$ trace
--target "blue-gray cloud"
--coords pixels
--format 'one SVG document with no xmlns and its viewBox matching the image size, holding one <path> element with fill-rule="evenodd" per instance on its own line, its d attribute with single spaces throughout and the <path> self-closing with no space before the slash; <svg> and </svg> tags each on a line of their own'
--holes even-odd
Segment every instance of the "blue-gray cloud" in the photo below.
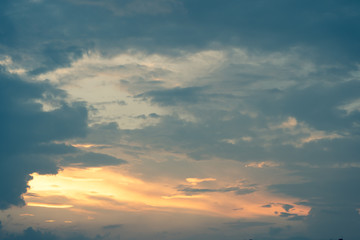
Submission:
<svg viewBox="0 0 360 240">
<path fill-rule="evenodd" d="M 294 206 L 289 204 L 283 204 L 282 207 L 286 212 L 289 212 L 290 209 L 294 208 Z"/>
<path fill-rule="evenodd" d="M 177 190 L 185 193 L 189 195 L 201 193 L 209 193 L 216 192 L 220 193 L 233 192 L 238 195 L 243 195 L 252 193 L 256 191 L 256 189 L 248 188 L 231 187 L 219 188 L 212 189 L 208 188 L 195 188 L 187 186 L 179 186 Z"/>
<path fill-rule="evenodd" d="M 360 113 L 358 109 L 347 112 L 341 107 L 359 99 L 359 79 L 354 71 L 360 60 L 360 2 L 351 0 L 289 1 L 283 0 L 265 1 L 259 0 L 229 1 L 211 0 L 205 2 L 189 0 L 123 1 L 67 1 L 63 0 L 43 1 L 13 1 L 3 0 L 0 4 L 0 53 L 8 56 L 35 75 L 69 65 L 89 50 L 99 51 L 104 55 L 112 55 L 131 48 L 140 49 L 146 52 L 176 55 L 180 52 L 196 52 L 202 49 L 238 47 L 248 50 L 249 54 L 295 51 L 302 62 L 313 63 L 316 71 L 300 77 L 291 71 L 282 76 L 282 68 L 273 70 L 277 73 L 269 77 L 267 71 L 252 73 L 237 71 L 239 67 L 247 69 L 248 65 L 233 64 L 217 75 L 217 83 L 207 83 L 206 88 L 199 83 L 180 88 L 147 90 L 136 97 L 161 106 L 185 109 L 197 121 L 187 121 L 176 116 L 138 115 L 142 119 L 158 118 L 160 124 L 134 130 L 122 130 L 115 123 L 94 126 L 89 130 L 86 125 L 87 111 L 84 105 L 79 103 L 67 104 L 60 99 L 66 98 L 65 93 L 56 89 L 47 83 L 31 83 L 23 81 L 3 71 L 0 76 L 0 131 L 0 181 L 7 184 L 0 184 L 0 209 L 24 204 L 20 194 L 25 193 L 31 172 L 56 173 L 58 169 L 55 159 L 63 158 L 63 164 L 79 163 L 85 167 L 123 163 L 123 160 L 93 153 L 83 153 L 70 146 L 54 142 L 84 136 L 86 132 L 91 132 L 89 138 L 98 143 L 117 140 L 122 136 L 148 146 L 184 153 L 195 159 L 207 159 L 215 156 L 244 162 L 268 159 L 274 160 L 309 182 L 271 186 L 269 190 L 306 200 L 307 206 L 313 207 L 308 218 L 292 215 L 290 205 L 283 205 L 284 211 L 279 215 L 290 220 L 302 220 L 308 224 L 310 230 L 319 236 L 331 228 L 332 237 L 340 232 L 349 232 L 351 237 L 359 237 L 358 227 L 359 217 L 356 211 L 360 199 L 357 191 L 360 137 L 359 132 Z M 301 132 L 299 125 L 291 129 L 271 128 L 290 117 L 294 117 L 308 132 Z M 335 134 L 337 138 L 324 138 L 299 144 L 299 140 L 309 138 L 309 132 L 322 130 L 326 134 Z M 37 99 L 58 102 L 60 108 L 47 112 L 42 111 Z M 283 82 L 290 82 L 291 86 L 262 87 L 279 75 Z M 188 192 L 231 191 L 228 189 L 202 189 L 190 188 Z M 281 228 L 272 227 L 269 233 L 278 234 Z M 144 79 L 130 79 L 122 81 L 136 81 L 141 85 Z M 41 234 L 32 229 L 27 234 Z M 215 102 L 222 107 L 209 104 Z"/>
<path fill-rule="evenodd" d="M 268 226 L 274 224 L 270 222 L 249 222 L 241 220 L 237 220 L 239 221 L 227 222 L 224 224 L 226 225 L 233 228 L 240 228 L 257 227 Z"/>
<path fill-rule="evenodd" d="M 85 136 L 87 129 L 87 110 L 82 104 L 76 103 L 69 105 L 64 102 L 60 102 L 61 106 L 53 111 L 43 112 L 41 104 L 36 100 L 52 100 L 56 101 L 56 98 L 61 97 L 64 93 L 52 87 L 46 83 L 32 83 L 26 82 L 1 70 L 0 75 L 0 130 L 1 134 L 0 139 L 0 153 L 1 157 L 0 168 L 0 209 L 8 208 L 11 205 L 23 205 L 24 203 L 21 194 L 27 191 L 27 183 L 31 178 L 30 173 L 37 172 L 41 174 L 56 173 L 58 169 L 55 159 L 58 155 L 66 153 L 72 153 L 76 151 L 74 148 L 63 144 L 58 144 L 53 141 L 60 141 L 76 137 Z"/>
<path fill-rule="evenodd" d="M 43 232 L 39 230 L 36 230 L 31 227 L 25 229 L 22 234 L 13 234 L 5 232 L 0 229 L 0 233 L 1 239 L 8 240 L 36 240 L 40 239 L 49 240 L 59 240 L 59 238 L 53 234 L 49 232 Z"/>
<path fill-rule="evenodd" d="M 360 195 L 356 189 L 360 171 L 359 168 L 327 169 L 322 168 L 320 169 L 304 169 L 304 171 L 299 170 L 298 174 L 308 179 L 307 183 L 288 184 L 274 185 L 270 187 L 272 191 L 308 200 L 307 205 L 312 207 L 309 216 L 298 219 L 298 216 L 289 213 L 283 212 L 280 216 L 289 218 L 288 220 L 305 220 L 309 227 L 310 232 L 316 237 L 333 235 L 334 236 L 345 234 L 350 238 L 356 238 L 360 234 L 359 230 L 356 226 L 360 223 L 360 216 L 357 211 L 359 207 Z"/>
<path fill-rule="evenodd" d="M 287 114 L 295 117 L 299 120 L 304 121 L 318 129 L 325 130 L 345 131 L 354 128 L 354 124 L 360 120 L 360 111 L 353 111 L 348 113 L 343 109 L 341 109 L 342 106 L 358 99 L 360 84 L 358 79 L 347 81 L 348 75 L 340 76 L 329 82 L 324 74 L 318 81 L 314 81 L 312 85 L 304 88 L 302 85 L 281 91 L 268 91 L 261 94 L 258 99 L 252 99 L 249 101 L 257 100 L 257 106 L 265 113 L 271 115 Z"/>
<path fill-rule="evenodd" d="M 136 97 L 146 99 L 150 99 L 151 102 L 154 103 L 164 106 L 170 106 L 182 104 L 195 104 L 199 102 L 202 98 L 204 98 L 202 93 L 200 92 L 205 88 L 199 87 L 189 87 L 185 88 L 175 87 L 177 88 L 162 90 L 156 90 L 143 93 L 136 96 Z"/>
<path fill-rule="evenodd" d="M 137 48 L 152 52 L 164 52 L 173 54 L 179 49 L 186 49 L 190 51 L 212 47 L 214 43 L 225 46 L 232 45 L 263 51 L 282 51 L 297 47 L 303 49 L 304 54 L 311 54 L 312 58 L 317 61 L 342 64 L 345 68 L 354 66 L 353 60 L 359 60 L 359 13 L 360 3 L 353 1 L 303 1 L 290 4 L 284 0 L 265 2 L 260 0 L 250 1 L 242 1 L 230 0 L 225 3 L 219 0 L 212 0 L 205 3 L 186 0 L 139 1 L 83 1 L 79 2 L 55 0 L 50 2 L 46 1 L 23 1 L 17 2 L 3 0 L 1 13 L 0 11 L 2 31 L 0 36 L 6 52 L 25 64 L 28 57 L 39 60 L 28 64 L 35 74 L 53 69 L 57 66 L 65 66 L 90 49 L 99 48 L 105 53 L 110 54 L 130 48 Z"/>
<path fill-rule="evenodd" d="M 103 229 L 109 230 L 113 229 L 117 229 L 123 227 L 123 225 L 121 224 L 114 224 L 110 225 L 107 225 L 103 226 Z"/>
<path fill-rule="evenodd" d="M 109 155 L 91 152 L 80 152 L 80 153 L 69 155 L 71 156 L 66 156 L 62 158 L 61 165 L 63 166 L 67 166 L 71 165 L 79 167 L 95 167 L 113 165 L 118 165 L 127 163 L 127 161 L 122 159 L 117 158 Z"/>
<path fill-rule="evenodd" d="M 64 235 L 64 234 L 61 235 L 55 234 L 49 231 L 36 229 L 29 227 L 22 231 L 22 233 L 10 233 L 6 231 L 5 231 L 0 228 L 0 238 L 3 240 L 98 240 L 105 239 L 105 237 L 103 236 L 98 235 L 94 237 L 88 237 L 83 234 L 74 232 L 69 232 Z M 0 225 L 1 227 L 1 223 L 0 221 Z"/>
</svg>

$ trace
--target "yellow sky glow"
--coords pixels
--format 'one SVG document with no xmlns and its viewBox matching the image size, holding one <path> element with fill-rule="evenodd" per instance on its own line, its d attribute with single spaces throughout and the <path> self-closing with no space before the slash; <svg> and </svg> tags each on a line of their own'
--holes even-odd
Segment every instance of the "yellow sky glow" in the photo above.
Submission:
<svg viewBox="0 0 360 240">
<path fill-rule="evenodd" d="M 32 202 L 27 202 L 27 206 L 36 207 L 53 208 L 69 208 L 73 207 L 73 205 L 69 205 L 55 204 L 42 203 Z"/>
<path fill-rule="evenodd" d="M 77 212 L 83 212 L 88 216 L 88 209 L 92 209 L 97 208 L 118 211 L 144 211 L 155 210 L 175 212 L 178 211 L 189 212 L 194 212 L 207 215 L 230 217 L 241 217 L 254 218 L 262 216 L 274 216 L 275 211 L 279 212 L 284 211 L 281 206 L 274 205 L 270 208 L 261 207 L 271 200 L 272 202 L 291 203 L 297 199 L 286 199 L 273 196 L 261 191 L 250 194 L 238 195 L 232 192 L 203 192 L 200 194 L 185 194 L 177 190 L 176 187 L 182 184 L 186 183 L 192 186 L 199 184 L 208 184 L 205 182 L 215 182 L 216 178 L 188 178 L 181 181 L 168 179 L 161 182 L 148 182 L 131 176 L 119 167 L 104 167 L 102 168 L 89 168 L 85 169 L 71 168 L 66 168 L 57 175 L 43 175 L 33 174 L 33 180 L 29 181 L 30 189 L 29 194 L 24 196 L 28 206 L 51 208 L 70 208 Z M 297 206 L 289 212 L 301 215 L 307 215 L 310 208 L 303 206 Z M 40 198 L 42 202 L 38 202 Z"/>
</svg>

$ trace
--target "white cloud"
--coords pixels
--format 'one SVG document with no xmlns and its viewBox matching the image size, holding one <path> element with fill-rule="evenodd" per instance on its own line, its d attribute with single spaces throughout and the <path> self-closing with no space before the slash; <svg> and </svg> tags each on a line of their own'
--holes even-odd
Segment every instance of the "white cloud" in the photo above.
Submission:
<svg viewBox="0 0 360 240">
<path fill-rule="evenodd" d="M 280 166 L 280 164 L 272 161 L 264 161 L 260 162 L 252 162 L 245 165 L 245 167 L 260 168 L 272 167 L 276 167 Z"/>
</svg>

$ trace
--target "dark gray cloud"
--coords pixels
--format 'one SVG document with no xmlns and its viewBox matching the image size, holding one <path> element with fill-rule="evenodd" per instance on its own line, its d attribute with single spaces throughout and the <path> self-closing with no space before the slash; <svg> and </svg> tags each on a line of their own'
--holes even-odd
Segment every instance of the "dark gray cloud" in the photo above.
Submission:
<svg viewBox="0 0 360 240">
<path fill-rule="evenodd" d="M 157 119 L 155 118 L 160 118 L 160 115 L 159 115 L 155 113 L 152 113 L 147 115 L 143 114 L 139 115 L 134 118 L 141 119 L 145 119 L 143 120 L 150 118 Z"/>
<path fill-rule="evenodd" d="M 238 195 L 250 194 L 251 193 L 256 191 L 256 189 L 248 188 L 231 187 L 219 188 L 212 189 L 208 188 L 195 188 L 187 186 L 179 186 L 178 189 L 178 191 L 180 191 L 190 195 L 192 194 L 205 193 L 217 192 L 222 193 L 229 192 L 233 192 Z"/>
<path fill-rule="evenodd" d="M 355 13 L 359 6 L 358 2 L 354 1 L 347 1 L 343 2 L 333 1 L 319 1 L 315 3 L 311 1 L 305 1 L 290 3 L 284 0 L 278 0 L 270 2 L 266 1 L 229 1 L 225 4 L 218 0 L 213 0 L 204 5 L 199 2 L 185 1 L 185 7 L 189 12 L 189 18 L 206 29 L 208 33 L 208 37 L 214 37 L 215 33 L 221 32 L 223 34 L 216 34 L 218 38 L 235 37 L 239 37 L 235 41 L 241 42 L 251 46 L 259 46 L 266 48 L 277 49 L 292 46 L 301 45 L 305 45 L 322 49 L 323 51 L 331 49 L 333 50 L 332 54 L 339 51 L 357 57 L 358 53 L 358 49 L 355 45 L 359 35 L 356 33 L 359 26 L 358 22 L 359 14 Z M 341 46 L 340 42 L 347 43 L 349 46 Z M 355 52 L 352 51 L 350 46 L 354 47 Z M 332 45 L 335 49 L 330 48 Z"/>
<path fill-rule="evenodd" d="M 265 113 L 271 115 L 287 114 L 295 117 L 299 120 L 304 121 L 314 127 L 321 130 L 344 131 L 354 129 L 354 123 L 358 122 L 360 118 L 360 111 L 353 111 L 348 113 L 343 109 L 341 107 L 352 102 L 360 97 L 359 94 L 360 82 L 356 79 L 349 81 L 345 79 L 349 76 L 345 76 L 337 77 L 335 81 L 330 83 L 322 79 L 305 88 L 301 85 L 282 91 L 271 91 L 263 92 L 259 97 L 257 106 Z M 322 77 L 326 79 L 326 75 Z"/>
<path fill-rule="evenodd" d="M 0 233 L 1 239 L 8 240 L 36 240 L 40 239 L 49 240 L 59 240 L 60 238 L 49 232 L 43 232 L 39 230 L 35 230 L 31 227 L 30 227 L 26 229 L 25 229 L 22 234 L 13 234 L 5 232 L 0 229 Z"/>
<path fill-rule="evenodd" d="M 309 228 L 309 232 L 315 237 L 326 237 L 346 235 L 350 238 L 355 238 L 359 236 L 360 232 L 356 226 L 360 223 L 360 216 L 357 211 L 359 207 L 360 195 L 356 189 L 359 176 L 359 168 L 326 169 L 323 168 L 307 169 L 298 173 L 309 181 L 303 183 L 274 185 L 270 187 L 272 191 L 308 200 L 307 205 L 312 207 L 309 216 L 302 219 L 298 219 L 298 217 L 289 213 L 283 212 L 280 216 L 286 217 L 290 220 L 305 220 Z"/>
<path fill-rule="evenodd" d="M 84 105 L 79 103 L 67 104 L 63 100 L 66 94 L 45 83 L 35 84 L 23 81 L 4 72 L 0 73 L 0 158 L 0 181 L 7 184 L 0 184 L 0 209 L 24 204 L 20 194 L 25 193 L 31 172 L 56 173 L 58 169 L 56 162 L 64 158 L 63 164 L 80 164 L 84 167 L 125 163 L 121 159 L 94 153 L 83 153 L 70 146 L 54 142 L 83 136 L 89 130 L 91 139 L 96 143 L 113 142 L 123 136 L 138 143 L 175 152 L 183 152 L 195 159 L 205 159 L 217 157 L 246 162 L 251 161 L 274 160 L 308 182 L 270 186 L 271 191 L 292 196 L 304 200 L 303 204 L 312 207 L 309 217 L 304 218 L 291 214 L 291 205 L 283 205 L 284 211 L 280 215 L 289 220 L 303 220 L 318 237 L 330 228 L 328 238 L 332 238 L 340 232 L 348 232 L 350 237 L 360 237 L 357 226 L 359 219 L 356 209 L 360 200 L 356 184 L 359 180 L 358 160 L 360 139 L 359 133 L 360 117 L 358 110 L 347 112 L 340 107 L 360 98 L 358 77 L 352 72 L 359 62 L 360 41 L 360 1 L 343 0 L 297 1 L 276 0 L 272 1 L 254 0 L 236 1 L 209 0 L 205 2 L 189 0 L 178 1 L 172 0 L 101 1 L 91 0 L 77 1 L 55 0 L 51 1 L 3 0 L 0 4 L 0 53 L 8 56 L 35 75 L 69 65 L 91 49 L 106 55 L 113 55 L 131 48 L 148 52 L 175 55 L 181 52 L 195 52 L 199 50 L 238 47 L 248 50 L 250 58 L 257 53 L 296 52 L 300 60 L 314 64 L 316 71 L 300 77 L 290 71 L 282 75 L 283 68 L 275 68 L 276 74 L 270 75 L 267 71 L 252 73 L 236 71 L 240 68 L 248 69 L 250 64 L 232 64 L 217 75 L 219 83 L 206 83 L 208 87 L 202 87 L 201 82 L 181 88 L 159 89 L 160 81 L 147 83 L 158 87 L 147 90 L 136 97 L 162 106 L 185 109 L 197 121 L 187 121 L 178 116 L 138 115 L 142 119 L 159 118 L 159 125 L 133 130 L 122 130 L 114 123 L 93 126 L 90 130 L 86 127 L 87 111 Z M 285 121 L 290 115 L 311 131 L 323 130 L 327 134 L 338 134 L 336 139 L 327 138 L 306 142 L 296 146 L 292 143 L 310 137 L 309 132 L 301 132 L 299 125 L 293 129 L 271 128 Z M 187 188 L 184 192 L 232 192 L 245 195 L 249 189 L 229 189 Z M 59 103 L 60 108 L 47 112 L 42 111 L 37 99 Z M 292 86 L 264 87 L 275 77 Z M 132 81 L 144 86 L 145 78 L 122 80 L 123 85 Z M 43 234 L 33 229 L 26 234 Z M 279 228 L 275 227 L 269 233 L 279 233 Z M 270 64 L 265 70 L 269 70 L 274 66 Z M 296 67 L 298 63 L 288 61 Z M 208 102 L 220 104 L 215 106 Z"/>
<path fill-rule="evenodd" d="M 191 122 L 179 119 L 175 116 L 164 116 L 158 125 L 131 131 L 123 131 L 120 133 L 128 136 L 137 141 L 146 143 L 161 148 L 167 149 L 171 148 L 176 149 L 181 149 L 194 159 L 205 159 L 215 156 L 242 161 L 259 161 L 265 159 L 273 159 L 284 163 L 290 165 L 300 162 L 319 165 L 354 163 L 358 162 L 357 153 L 359 153 L 359 137 L 355 136 L 347 135 L 341 138 L 331 139 L 322 139 L 305 143 L 300 147 L 289 144 L 295 140 L 300 141 L 309 137 L 310 133 L 294 135 L 290 134 L 288 136 L 283 129 L 278 129 L 272 130 L 266 127 L 268 117 L 265 115 L 261 115 L 256 118 L 232 112 L 222 111 L 214 109 L 211 112 L 203 109 L 196 109 L 195 116 L 199 116 L 200 121 L 196 122 Z M 234 139 L 234 144 L 227 142 L 226 139 Z M 242 137 L 249 137 L 250 141 L 243 140 Z M 227 119 L 224 120 L 224 116 L 232 116 Z M 356 127 L 354 127 L 354 132 L 356 135 Z"/>
<path fill-rule="evenodd" d="M 0 31 L 0 44 L 12 45 L 11 44 L 15 37 L 15 32 L 14 27 L 11 21 L 7 15 L 5 14 L 5 10 L 6 10 L 10 2 L 11 1 L 5 0 L 3 1 L 1 1 L 0 6 Z"/>
<path fill-rule="evenodd" d="M 294 208 L 294 206 L 289 204 L 283 204 L 282 207 L 286 212 L 289 212 L 290 209 Z"/>
<path fill-rule="evenodd" d="M 109 155 L 91 152 L 82 152 L 80 153 L 74 154 L 69 156 L 65 156 L 61 162 L 62 167 L 63 166 L 67 166 L 88 167 L 95 167 L 113 165 L 118 165 L 127 163 L 127 161 L 122 159 L 117 158 Z"/>
<path fill-rule="evenodd" d="M 228 227 L 240 228 L 257 227 L 268 226 L 273 224 L 274 223 L 266 222 L 250 222 L 239 220 L 238 221 L 230 222 L 225 223 L 225 225 L 230 226 Z"/>
<path fill-rule="evenodd" d="M 57 42 L 55 41 L 50 44 L 46 44 L 41 48 L 39 55 L 44 59 L 41 59 L 40 66 L 30 71 L 30 74 L 37 75 L 49 71 L 53 70 L 59 67 L 63 67 L 70 66 L 70 63 L 83 55 L 85 51 L 82 47 L 78 46 L 71 45 L 67 45 L 62 42 Z"/>
<path fill-rule="evenodd" d="M 269 233 L 271 236 L 278 235 L 284 230 L 283 228 L 279 227 L 270 227 L 269 229 Z"/>
<path fill-rule="evenodd" d="M 2 240 L 98 240 L 105 239 L 105 237 L 103 236 L 98 235 L 94 237 L 88 237 L 85 235 L 80 233 L 72 232 L 67 232 L 65 235 L 63 234 L 60 235 L 44 230 L 35 229 L 31 227 L 27 227 L 29 228 L 24 229 L 22 233 L 10 233 L 0 229 L 0 236 Z"/>
<path fill-rule="evenodd" d="M 111 224 L 113 225 L 109 225 L 103 226 L 103 229 L 108 229 L 108 230 L 121 228 L 123 225 L 121 224 Z"/>
<path fill-rule="evenodd" d="M 297 221 L 306 219 L 306 217 L 305 216 L 301 216 L 297 214 L 293 214 L 286 212 L 280 212 L 280 215 L 278 216 L 282 217 L 287 218 L 287 220 L 293 221 Z"/>
<path fill-rule="evenodd" d="M 36 101 L 49 99 L 55 101 L 65 93 L 51 87 L 48 83 L 31 83 L 20 80 L 17 76 L 12 76 L 1 70 L 0 75 L 0 115 L 2 116 L 0 120 L 0 129 L 1 133 L 0 142 L 0 153 L 1 157 L 0 166 L 0 179 L 2 183 L 0 186 L 0 209 L 8 208 L 11 205 L 23 205 L 24 202 L 21 196 L 27 190 L 27 182 L 32 178 L 29 174 L 36 172 L 43 174 L 56 173 L 58 169 L 56 162 L 58 156 L 65 153 L 72 153 L 76 151 L 74 148 L 63 144 L 58 144 L 53 141 L 60 141 L 76 137 L 85 136 L 87 129 L 87 110 L 82 104 L 76 103 L 69 105 L 60 101 L 61 106 L 53 111 L 43 112 L 42 105 Z"/>
<path fill-rule="evenodd" d="M 81 167 L 90 167 L 123 164 L 127 161 L 104 154 L 89 152 L 83 152 L 71 146 L 59 142 L 75 138 L 84 138 L 88 131 L 87 120 L 87 110 L 85 104 L 80 102 L 74 102 L 70 104 L 65 102 L 66 93 L 53 87 L 48 82 L 34 83 L 25 81 L 1 69 L 0 76 L 0 125 L 1 134 L 0 139 L 0 181 L 5 184 L 0 184 L 0 209 L 6 209 L 12 205 L 23 206 L 24 202 L 22 195 L 28 189 L 27 182 L 33 178 L 29 174 L 36 172 L 40 174 L 56 174 L 59 168 L 59 164 L 63 166 L 71 165 Z M 58 106 L 53 110 L 44 112 L 41 101 Z"/>
<path fill-rule="evenodd" d="M 160 118 L 161 116 L 155 113 L 150 113 L 148 116 L 151 118 Z"/>
<path fill-rule="evenodd" d="M 187 0 L 179 1 L 171 0 L 149 1 L 83 1 L 77 2 L 57 0 L 36 2 L 24 1 L 3 1 L 1 13 L 1 39 L 3 46 L 13 57 L 24 61 L 29 56 L 40 61 L 28 65 L 32 65 L 33 73 L 39 73 L 53 69 L 57 66 L 65 66 L 89 49 L 99 48 L 105 53 L 112 54 L 117 49 L 137 48 L 149 51 L 174 53 L 178 49 L 196 50 L 207 48 L 215 44 L 238 46 L 265 51 L 282 51 L 294 47 L 301 47 L 306 54 L 311 54 L 312 58 L 324 62 L 339 63 L 345 67 L 354 60 L 358 60 L 359 52 L 359 14 L 360 4 L 355 1 L 319 1 L 315 3 L 309 0 L 293 3 L 283 0 L 278 0 L 269 2 L 260 0 L 230 1 L 211 0 L 204 3 Z"/>
</svg>

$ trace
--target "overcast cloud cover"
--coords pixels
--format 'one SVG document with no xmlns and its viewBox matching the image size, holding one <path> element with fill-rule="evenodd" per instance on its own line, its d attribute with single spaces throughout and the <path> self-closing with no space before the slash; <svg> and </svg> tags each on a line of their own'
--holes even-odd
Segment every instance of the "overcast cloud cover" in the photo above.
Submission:
<svg viewBox="0 0 360 240">
<path fill-rule="evenodd" d="M 0 6 L 0 236 L 4 239 L 145 239 L 242 239 L 356 239 L 360 238 L 360 158 L 360 2 L 348 0 L 267 0 L 77 0 L 1 0 Z M 155 185 L 162 191 L 161 200 L 147 201 L 144 208 L 110 194 L 102 195 L 94 190 L 88 195 L 66 195 L 42 195 L 29 187 L 29 181 L 36 176 L 71 171 L 73 179 L 80 176 L 80 172 L 95 169 L 87 181 L 103 177 L 96 170 L 105 169 L 130 189 L 151 196 L 158 194 Z M 77 206 L 74 199 L 80 202 L 83 197 L 86 207 L 71 214 L 105 214 L 112 206 L 114 210 L 107 219 L 99 217 L 88 223 L 84 220 L 72 221 L 73 226 L 53 225 L 37 216 L 47 216 L 46 208 L 26 206 L 26 199 L 40 203 L 51 202 L 65 206 Z M 192 201 L 188 210 L 185 205 L 172 205 L 171 198 Z M 227 213 L 222 207 L 231 202 L 238 206 Z M 87 199 L 96 199 L 103 204 L 87 205 Z M 34 219 L 23 218 L 31 209 Z M 250 202 L 257 202 L 256 211 Z M 134 225 L 141 229 L 135 234 Z M 174 226 L 168 225 L 175 217 Z M 193 226 L 181 225 L 187 221 Z M 135 216 L 142 216 L 138 223 Z"/>
</svg>

